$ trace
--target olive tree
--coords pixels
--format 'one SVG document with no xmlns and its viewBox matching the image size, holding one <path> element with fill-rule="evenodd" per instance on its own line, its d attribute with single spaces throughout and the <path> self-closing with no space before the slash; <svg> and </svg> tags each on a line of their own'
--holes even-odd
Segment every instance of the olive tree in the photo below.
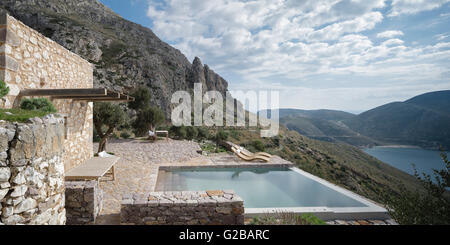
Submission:
<svg viewBox="0 0 450 245">
<path fill-rule="evenodd" d="M 135 100 L 128 103 L 128 107 L 131 109 L 137 110 L 141 110 L 146 108 L 149 107 L 151 96 L 151 92 L 148 87 L 141 86 L 133 91 L 130 95 L 135 98 Z"/>
<path fill-rule="evenodd" d="M 127 115 L 118 104 L 111 103 L 107 102 L 94 103 L 94 115 L 93 119 L 95 128 L 97 133 L 100 138 L 99 146 L 98 148 L 98 152 L 105 151 L 106 147 L 106 143 L 109 136 L 113 133 L 114 129 L 124 124 L 127 120 Z M 104 132 L 103 128 L 107 129 Z"/>
<path fill-rule="evenodd" d="M 135 129 L 135 134 L 138 135 L 145 135 L 145 133 L 149 130 L 155 131 L 155 127 L 159 124 L 163 122 L 164 122 L 165 118 L 163 113 L 160 109 L 152 107 L 147 107 L 147 108 L 139 110 L 137 117 L 133 124 L 133 128 Z"/>
</svg>

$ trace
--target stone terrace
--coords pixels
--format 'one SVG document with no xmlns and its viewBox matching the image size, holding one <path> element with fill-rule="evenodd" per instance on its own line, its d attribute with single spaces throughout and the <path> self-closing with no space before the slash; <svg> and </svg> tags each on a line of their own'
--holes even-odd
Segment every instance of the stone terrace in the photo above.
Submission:
<svg viewBox="0 0 450 245">
<path fill-rule="evenodd" d="M 207 156 L 200 155 L 197 151 L 201 150 L 200 146 L 195 142 L 189 141 L 161 140 L 151 143 L 144 140 L 112 140 L 107 143 L 107 151 L 113 153 L 121 158 L 115 167 L 116 175 L 116 181 L 110 181 L 100 182 L 100 187 L 104 193 L 103 209 L 100 215 L 96 220 L 96 224 L 120 224 L 120 212 L 122 197 L 131 193 L 148 194 L 154 191 L 157 180 L 159 166 L 166 168 L 173 166 L 199 166 L 199 165 L 220 167 L 226 165 L 258 165 L 263 164 L 260 162 L 247 162 L 239 160 L 237 157 L 229 153 L 220 153 Z M 274 155 L 270 163 L 263 163 L 266 165 L 292 165 L 292 163 Z M 328 224 L 357 224 L 350 221 L 329 221 Z M 369 224 L 382 223 L 377 221 L 371 222 L 360 221 L 364 224 Z M 94 151 L 95 153 L 99 144 L 94 144 Z M 387 223 L 383 221 L 385 225 L 393 222 Z"/>
</svg>

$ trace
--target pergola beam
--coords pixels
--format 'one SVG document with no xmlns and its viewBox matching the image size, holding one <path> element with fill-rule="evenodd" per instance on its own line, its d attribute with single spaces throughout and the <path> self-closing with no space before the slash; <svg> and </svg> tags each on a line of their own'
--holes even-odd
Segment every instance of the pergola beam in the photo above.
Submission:
<svg viewBox="0 0 450 245">
<path fill-rule="evenodd" d="M 88 101 L 134 101 L 134 98 L 127 95 L 116 92 L 110 91 L 104 88 L 98 89 L 91 88 L 93 89 L 25 89 L 20 92 L 20 96 L 49 96 L 53 99 L 68 99 Z"/>
<path fill-rule="evenodd" d="M 108 90 L 104 88 L 82 88 L 80 89 L 26 89 L 21 91 L 20 94 L 22 96 L 107 96 L 108 94 Z"/>
</svg>

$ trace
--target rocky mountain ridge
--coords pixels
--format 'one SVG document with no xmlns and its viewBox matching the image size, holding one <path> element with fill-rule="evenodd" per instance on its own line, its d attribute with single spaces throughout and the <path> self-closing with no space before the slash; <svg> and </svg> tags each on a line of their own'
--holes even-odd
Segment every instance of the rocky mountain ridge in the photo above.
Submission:
<svg viewBox="0 0 450 245">
<path fill-rule="evenodd" d="M 151 104 L 164 110 L 167 119 L 170 115 L 170 101 L 172 93 L 179 90 L 192 91 L 194 83 L 202 82 L 204 91 L 209 90 L 215 90 L 225 94 L 228 87 L 227 81 L 201 62 L 199 58 L 195 58 L 192 64 L 181 52 L 158 38 L 150 29 L 124 19 L 96 0 L 48 0 L 44 1 L 30 0 L 1 0 L 0 9 L 6 10 L 9 14 L 92 63 L 94 67 L 94 87 L 102 87 L 125 93 L 130 91 L 139 86 L 148 86 L 152 92 Z"/>
</svg>

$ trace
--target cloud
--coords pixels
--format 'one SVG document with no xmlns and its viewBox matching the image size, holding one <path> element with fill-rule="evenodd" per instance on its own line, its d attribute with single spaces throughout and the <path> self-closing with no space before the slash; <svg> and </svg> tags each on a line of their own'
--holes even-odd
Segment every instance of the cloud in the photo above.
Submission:
<svg viewBox="0 0 450 245">
<path fill-rule="evenodd" d="M 391 30 L 389 31 L 385 31 L 377 34 L 377 38 L 392 38 L 396 36 L 402 36 L 405 34 L 401 31 L 395 30 Z"/>
<path fill-rule="evenodd" d="M 426 11 L 435 9 L 440 7 L 446 3 L 450 2 L 450 0 L 393 0 L 392 3 L 392 8 L 389 14 L 389 16 L 398 16 L 404 14 L 414 14 L 422 11 Z"/>
<path fill-rule="evenodd" d="M 230 89 L 260 88 L 265 89 L 274 88 L 291 90 L 296 87 L 319 89 L 323 87 L 334 89 L 345 86 L 349 88 L 347 92 L 356 91 L 361 87 L 368 88 L 378 86 L 391 87 L 408 80 L 410 86 L 417 84 L 425 84 L 431 81 L 447 82 L 450 68 L 450 44 L 443 39 L 439 39 L 437 43 L 426 46 L 418 44 L 411 46 L 403 40 L 404 34 L 401 30 L 390 30 L 379 33 L 375 37 L 386 39 L 381 42 L 371 40 L 367 32 L 372 30 L 385 20 L 382 13 L 388 8 L 386 1 L 382 0 L 373 1 L 339 0 L 328 1 L 322 0 L 297 1 L 293 0 L 258 0 L 250 1 L 228 0 L 193 1 L 183 0 L 171 0 L 169 1 L 151 1 L 147 14 L 152 19 L 154 32 L 180 50 L 191 60 L 196 56 L 226 78 L 233 77 L 230 81 Z M 392 10 L 398 11 L 400 1 L 392 1 Z M 295 96 L 289 98 L 280 97 L 287 100 L 295 100 Z M 401 13 L 411 13 L 412 10 L 405 10 Z"/>
</svg>

